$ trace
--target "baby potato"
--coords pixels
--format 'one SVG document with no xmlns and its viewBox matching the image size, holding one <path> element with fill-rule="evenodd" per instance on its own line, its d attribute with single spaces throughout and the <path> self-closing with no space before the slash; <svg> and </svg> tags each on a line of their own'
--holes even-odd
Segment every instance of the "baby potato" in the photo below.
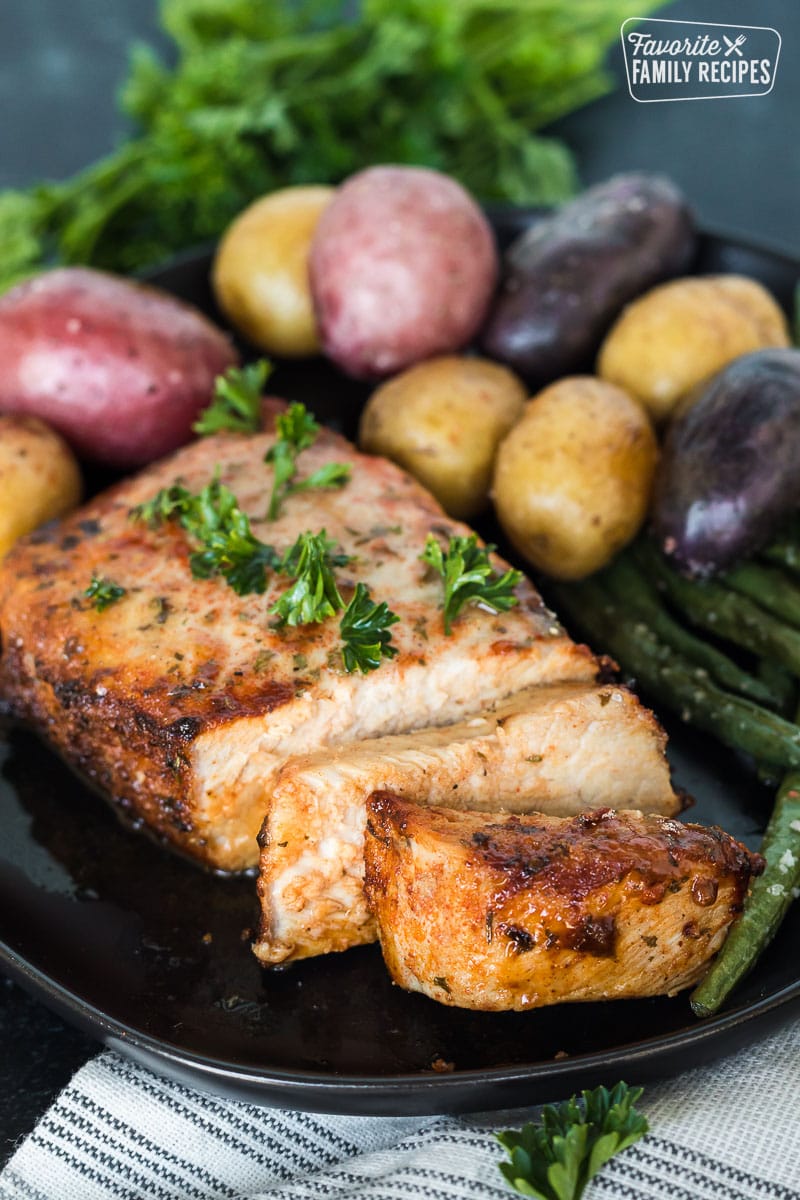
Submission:
<svg viewBox="0 0 800 1200">
<path fill-rule="evenodd" d="M 359 435 L 360 446 L 369 453 L 384 455 L 403 466 L 432 492 L 450 515 L 460 518 L 472 517 L 486 506 L 496 447 L 521 414 L 527 393 L 523 383 L 508 369 L 483 359 L 457 356 L 443 356 L 415 365 L 375 389 L 362 414 Z"/>
<path fill-rule="evenodd" d="M 429 168 L 390 165 L 369 167 L 346 180 L 322 216 L 312 242 L 309 265 L 312 294 L 324 352 L 342 370 L 356 378 L 379 380 L 432 356 L 455 353 L 467 345 L 483 323 L 499 274 L 493 229 L 475 200 L 452 178 Z"/>
<path fill-rule="evenodd" d="M 299 186 L 285 188 L 262 197 L 247 208 L 232 222 L 221 241 L 214 264 L 212 278 L 217 301 L 232 323 L 254 344 L 267 352 L 286 357 L 302 357 L 317 354 L 320 348 L 309 283 L 308 264 L 311 241 L 320 216 L 335 194 L 335 189 L 323 186 Z"/>
<path fill-rule="evenodd" d="M 0 558 L 5 557 L 16 540 L 45 522 L 74 508 L 80 501 L 82 490 L 81 475 L 76 461 L 66 442 L 43 422 L 34 417 L 15 415 L 0 415 Z"/>
<path fill-rule="evenodd" d="M 771 295 L 758 282 L 742 276 L 723 275 L 680 279 L 658 286 L 627 307 L 609 332 L 598 356 L 598 375 L 637 396 L 657 421 L 668 416 L 683 396 L 734 359 L 757 349 L 791 345 L 785 316 Z"/>
<path fill-rule="evenodd" d="M 91 268 L 65 267 L 46 271 L 11 288 L 0 297 L 0 412 L 37 416 L 62 435 L 78 455 L 113 467 L 128 468 L 149 464 L 189 441 L 198 412 L 209 404 L 215 378 L 239 359 L 228 338 L 197 309 L 157 288 Z"/>
<path fill-rule="evenodd" d="M 603 567 L 639 530 L 647 511 L 658 454 L 656 438 L 644 409 L 621 389 L 591 377 L 570 377 L 550 385 L 529 401 L 523 415 L 499 447 L 494 477 L 493 496 L 501 525 L 512 543 L 529 562 L 552 577 L 565 580 L 579 579 Z"/>
</svg>

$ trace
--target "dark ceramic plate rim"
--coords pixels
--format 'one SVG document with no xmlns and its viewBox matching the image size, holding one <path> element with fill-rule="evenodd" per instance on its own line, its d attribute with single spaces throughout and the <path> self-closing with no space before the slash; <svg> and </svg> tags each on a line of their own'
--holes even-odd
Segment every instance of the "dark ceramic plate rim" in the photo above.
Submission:
<svg viewBox="0 0 800 1200">
<path fill-rule="evenodd" d="M 552 1098 L 566 1093 L 569 1085 L 589 1085 L 607 1078 L 609 1069 L 626 1073 L 629 1080 L 641 1082 L 689 1068 L 753 1041 L 756 1034 L 789 1018 L 800 1002 L 800 979 L 760 999 L 670 1033 L 560 1060 L 546 1060 L 520 1065 L 465 1069 L 447 1075 L 426 1071 L 388 1075 L 349 1074 L 242 1064 L 186 1050 L 170 1040 L 153 1036 L 109 1016 L 60 983 L 0 939 L 0 965 L 20 985 L 72 1023 L 99 1038 L 106 1045 L 156 1071 L 210 1091 L 266 1105 L 288 1104 L 308 1110 L 376 1114 L 455 1112 L 504 1107 L 524 1101 L 523 1086 L 543 1099 L 542 1084 L 546 1084 Z M 796 260 L 777 247 L 721 231 L 703 229 L 704 238 L 737 251 L 768 257 L 800 273 Z M 210 257 L 212 247 L 204 246 L 177 255 L 147 275 L 156 278 Z M 511 226 L 526 220 L 524 211 L 497 207 L 489 213 L 497 222 Z M 473 1086 L 480 1085 L 480 1104 L 476 1106 Z"/>
<path fill-rule="evenodd" d="M 365 1098 L 351 1111 L 361 1111 L 376 1098 L 397 1098 L 400 1093 L 434 1093 L 444 1101 L 446 1111 L 469 1111 L 469 1106 L 459 1102 L 458 1095 L 472 1084 L 532 1083 L 545 1079 L 553 1084 L 554 1094 L 560 1093 L 559 1080 L 572 1079 L 578 1073 L 588 1081 L 605 1074 L 609 1066 L 629 1068 L 630 1079 L 643 1080 L 670 1073 L 663 1060 L 684 1049 L 705 1048 L 728 1032 L 770 1027 L 791 1016 L 790 1004 L 800 1001 L 800 979 L 770 996 L 665 1036 L 622 1045 L 610 1053 L 605 1051 L 520 1066 L 460 1070 L 451 1074 L 415 1073 L 390 1076 L 352 1075 L 275 1068 L 247 1069 L 238 1064 L 185 1051 L 164 1039 L 154 1038 L 126 1024 L 114 1020 L 65 987 L 54 986 L 48 976 L 0 943 L 3 965 L 20 985 L 81 1028 L 99 1035 L 106 1044 L 135 1059 L 134 1049 L 142 1052 L 144 1061 L 158 1071 L 158 1062 L 180 1067 L 199 1084 L 217 1079 L 264 1088 L 270 1104 L 275 1097 L 294 1102 L 313 1111 L 325 1111 L 325 1098 Z M 749 1038 L 740 1037 L 728 1044 L 733 1050 Z M 705 1061 L 708 1055 L 699 1054 L 692 1065 Z M 314 1101 L 324 1101 L 318 1110 Z"/>
</svg>

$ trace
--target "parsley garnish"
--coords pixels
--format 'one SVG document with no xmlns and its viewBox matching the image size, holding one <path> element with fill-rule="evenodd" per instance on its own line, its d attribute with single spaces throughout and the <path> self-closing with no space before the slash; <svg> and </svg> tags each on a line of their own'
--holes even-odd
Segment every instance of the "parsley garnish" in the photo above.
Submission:
<svg viewBox="0 0 800 1200">
<path fill-rule="evenodd" d="M 315 534 L 308 532 L 302 534 L 281 561 L 280 570 L 296 580 L 279 598 L 270 611 L 278 616 L 283 623 L 294 626 L 322 622 L 344 609 L 340 624 L 340 631 L 343 643 L 342 656 L 346 671 L 367 673 L 379 667 L 383 658 L 393 657 L 398 652 L 391 642 L 389 628 L 400 619 L 383 603 L 375 604 L 366 585 L 358 583 L 349 604 L 345 606 L 334 575 L 334 568 L 351 561 L 347 555 L 333 553 L 334 543 L 323 530 Z"/>
<path fill-rule="evenodd" d="M 193 577 L 207 579 L 219 573 L 238 595 L 264 592 L 266 588 L 267 570 L 279 567 L 280 559 L 273 547 L 259 541 L 252 532 L 249 519 L 240 508 L 232 492 L 217 476 L 196 495 L 179 485 L 161 490 L 152 500 L 133 509 L 130 516 L 154 526 L 160 523 L 177 519 L 190 536 L 203 547 L 191 554 L 190 563 Z"/>
<path fill-rule="evenodd" d="M 446 636 L 451 634 L 452 624 L 466 604 L 471 601 L 481 604 L 494 612 L 507 611 L 519 601 L 512 591 L 522 579 L 521 571 L 510 569 L 500 576 L 493 568 L 489 556 L 494 549 L 494 545 L 478 546 L 476 533 L 468 536 L 451 536 L 448 547 L 444 551 L 434 535 L 429 533 L 421 559 L 439 573 L 444 581 L 444 628 Z"/>
<path fill-rule="evenodd" d="M 379 667 L 383 658 L 395 657 L 397 650 L 392 644 L 389 627 L 399 621 L 399 617 L 389 609 L 386 603 L 375 604 L 372 600 L 369 589 L 360 581 L 340 621 L 340 631 L 344 645 L 342 653 L 345 669 L 349 673 L 359 670 L 365 674 Z"/>
<path fill-rule="evenodd" d="M 286 412 L 279 415 L 276 419 L 277 440 L 265 456 L 265 461 L 273 466 L 274 474 L 273 486 L 266 518 L 273 520 L 278 516 L 282 502 L 288 495 L 313 488 L 337 488 L 343 486 L 350 478 L 351 468 L 348 464 L 332 463 L 326 464 L 304 480 L 293 482 L 298 454 L 313 444 L 319 432 L 320 425 L 301 403 L 293 403 Z"/>
<path fill-rule="evenodd" d="M 540 1200 L 579 1200 L 588 1182 L 613 1156 L 639 1140 L 649 1129 L 648 1120 L 633 1107 L 643 1092 L 641 1088 L 631 1089 L 622 1081 L 610 1091 L 603 1087 L 583 1092 L 581 1101 L 574 1097 L 557 1105 L 547 1105 L 541 1111 L 541 1124 L 528 1123 L 520 1130 L 510 1130 L 496 1135 L 512 1161 L 499 1164 L 500 1171 L 511 1186 L 520 1194 Z"/>
<path fill-rule="evenodd" d="M 190 567 L 195 578 L 209 578 L 219 573 L 238 595 L 265 592 L 267 570 L 278 566 L 279 557 L 273 547 L 261 542 L 253 535 L 248 517 L 239 507 L 235 495 L 216 477 L 196 496 L 194 505 L 182 516 L 182 523 L 189 534 L 201 542 L 203 548 L 190 556 Z"/>
<path fill-rule="evenodd" d="M 193 495 L 180 484 L 174 484 L 167 488 L 160 489 L 153 499 L 138 505 L 131 510 L 129 515 L 132 520 L 142 522 L 153 528 L 160 524 L 183 516 L 191 507 L 194 501 Z"/>
<path fill-rule="evenodd" d="M 269 611 L 278 615 L 283 623 L 293 626 L 322 622 L 343 608 L 344 604 L 335 579 L 333 567 L 347 564 L 349 558 L 345 555 L 332 555 L 334 544 L 324 529 L 315 534 L 308 532 L 302 533 L 280 562 L 280 571 L 292 577 L 296 580 L 279 598 Z"/>
<path fill-rule="evenodd" d="M 305 479 L 293 483 L 289 486 L 287 494 L 293 494 L 315 488 L 339 488 L 343 486 L 350 480 L 351 468 L 349 464 L 332 462 L 324 465 Z"/>
<path fill-rule="evenodd" d="M 344 609 L 340 625 L 343 659 L 346 672 L 368 672 L 380 666 L 382 659 L 396 655 L 388 628 L 400 619 L 383 603 L 375 604 L 366 585 L 358 583 L 349 604 L 345 606 L 333 571 L 351 561 L 347 554 L 334 552 L 335 543 L 324 531 L 302 533 L 282 557 L 270 546 L 254 537 L 248 517 L 239 507 L 234 494 L 216 477 L 197 495 L 178 484 L 160 491 L 153 499 L 131 510 L 131 517 L 153 526 L 175 519 L 201 547 L 190 554 L 190 565 L 194 578 L 209 578 L 220 574 L 238 595 L 265 592 L 268 570 L 275 570 L 294 579 L 269 610 L 285 625 L 296 626 L 322 622 Z"/>
<path fill-rule="evenodd" d="M 308 412 L 304 404 L 297 402 L 291 404 L 287 410 L 277 416 L 275 426 L 279 441 L 267 455 L 267 461 L 273 461 L 271 456 L 278 451 L 279 443 L 285 443 L 295 454 L 310 447 L 317 438 L 320 427 L 312 413 Z"/>
<path fill-rule="evenodd" d="M 84 591 L 84 595 L 91 600 L 96 611 L 102 612 L 120 600 L 126 593 L 126 589 L 110 580 L 93 575 L 90 584 Z"/>
<path fill-rule="evenodd" d="M 228 431 L 247 434 L 257 432 L 261 425 L 261 404 L 263 389 L 272 369 L 268 361 L 263 359 L 242 368 L 232 367 L 215 379 L 212 403 L 202 412 L 192 428 L 195 433 L 206 436 L 222 431 Z"/>
</svg>

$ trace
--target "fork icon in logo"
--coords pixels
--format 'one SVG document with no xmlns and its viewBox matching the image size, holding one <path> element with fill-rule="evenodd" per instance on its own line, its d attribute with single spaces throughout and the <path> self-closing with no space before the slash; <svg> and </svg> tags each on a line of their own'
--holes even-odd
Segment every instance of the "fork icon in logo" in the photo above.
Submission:
<svg viewBox="0 0 800 1200">
<path fill-rule="evenodd" d="M 739 34 L 735 41 L 723 34 L 723 39 L 727 46 L 725 53 L 725 57 L 729 57 L 734 51 L 738 56 L 742 57 L 742 51 L 740 48 L 747 40 L 745 34 Z"/>
</svg>

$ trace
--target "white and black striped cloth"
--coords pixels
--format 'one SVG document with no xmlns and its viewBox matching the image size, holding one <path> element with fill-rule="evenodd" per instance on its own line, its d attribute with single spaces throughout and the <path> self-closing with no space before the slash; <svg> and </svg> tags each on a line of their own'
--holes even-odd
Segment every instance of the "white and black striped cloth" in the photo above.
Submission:
<svg viewBox="0 0 800 1200">
<path fill-rule="evenodd" d="M 161 1079 L 112 1053 L 104 1053 L 81 1069 L 34 1131 L 17 1150 L 0 1178 L 0 1200 L 259 1200 L 417 1200 L 508 1200 L 513 1195 L 496 1168 L 501 1152 L 491 1131 L 519 1123 L 533 1114 L 520 1112 L 465 1118 L 362 1118 L 305 1114 L 220 1100 Z M 800 1200 L 800 1032 L 793 1024 L 745 1052 L 646 1090 L 643 1102 L 653 1133 L 608 1164 L 587 1191 L 588 1200 Z"/>
</svg>

